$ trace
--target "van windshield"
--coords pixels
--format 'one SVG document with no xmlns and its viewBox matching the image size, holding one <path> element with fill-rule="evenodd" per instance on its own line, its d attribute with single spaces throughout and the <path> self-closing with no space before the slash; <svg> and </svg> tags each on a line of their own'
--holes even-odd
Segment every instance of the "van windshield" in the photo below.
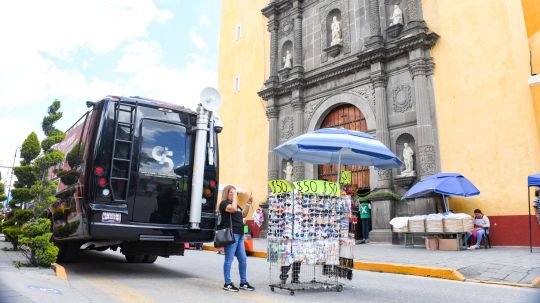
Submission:
<svg viewBox="0 0 540 303">
<path fill-rule="evenodd" d="M 142 139 L 140 156 L 139 173 L 168 178 L 177 178 L 186 172 L 182 171 L 188 167 L 190 158 L 189 153 L 190 150 L 185 127 L 180 125 L 160 121 L 145 119 L 142 124 Z"/>
</svg>

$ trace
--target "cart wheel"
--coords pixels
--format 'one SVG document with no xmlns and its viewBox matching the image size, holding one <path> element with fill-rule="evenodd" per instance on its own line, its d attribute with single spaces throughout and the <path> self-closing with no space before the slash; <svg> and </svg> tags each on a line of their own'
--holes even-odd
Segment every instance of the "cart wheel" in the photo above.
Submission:
<svg viewBox="0 0 540 303">
<path fill-rule="evenodd" d="M 271 292 L 274 292 L 275 291 L 274 287 L 270 287 Z"/>
<path fill-rule="evenodd" d="M 338 292 L 342 292 L 343 290 L 343 285 L 339 285 L 336 287 L 336 291 Z"/>
<path fill-rule="evenodd" d="M 295 295 L 295 292 L 294 291 L 290 291 L 290 295 L 293 296 Z"/>
</svg>

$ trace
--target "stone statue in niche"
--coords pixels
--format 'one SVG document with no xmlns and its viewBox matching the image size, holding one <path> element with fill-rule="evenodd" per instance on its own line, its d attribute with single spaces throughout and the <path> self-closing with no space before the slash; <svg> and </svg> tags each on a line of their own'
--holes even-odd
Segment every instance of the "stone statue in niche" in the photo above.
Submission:
<svg viewBox="0 0 540 303">
<path fill-rule="evenodd" d="M 288 50 L 286 50 L 286 54 L 283 58 L 284 66 L 282 67 L 287 68 L 291 68 L 292 66 L 292 55 L 290 51 Z"/>
<path fill-rule="evenodd" d="M 403 15 L 402 11 L 399 7 L 399 5 L 394 5 L 394 9 L 391 18 L 390 16 L 391 22 L 389 26 L 393 26 L 394 25 L 399 24 L 403 25 Z"/>
<path fill-rule="evenodd" d="M 282 171 L 285 173 L 285 180 L 292 182 L 293 172 L 293 164 L 292 166 L 291 162 L 287 162 L 286 168 Z"/>
<path fill-rule="evenodd" d="M 413 159 L 414 152 L 412 148 L 410 147 L 408 143 L 404 143 L 403 156 L 403 157 L 405 168 L 406 169 L 401 172 L 400 176 L 413 176 L 415 175 L 415 171 L 413 169 L 414 160 Z"/>
<path fill-rule="evenodd" d="M 340 24 L 340 21 L 337 20 L 337 16 L 333 16 L 332 22 L 331 25 L 332 39 L 330 44 L 331 46 L 339 44 L 343 41 L 342 36 Z"/>
</svg>

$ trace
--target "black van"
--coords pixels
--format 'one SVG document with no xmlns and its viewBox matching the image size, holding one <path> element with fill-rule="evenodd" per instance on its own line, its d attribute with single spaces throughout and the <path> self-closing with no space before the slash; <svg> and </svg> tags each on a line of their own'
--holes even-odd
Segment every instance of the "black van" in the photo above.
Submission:
<svg viewBox="0 0 540 303">
<path fill-rule="evenodd" d="M 97 102 L 86 102 L 91 109 L 67 131 L 65 139 L 54 147 L 66 154 L 64 163 L 50 170 L 50 178 L 59 180 L 56 203 L 47 212 L 52 222 L 53 239 L 60 248 L 59 260 L 67 260 L 80 249 L 104 250 L 110 248 L 114 250 L 119 248 L 129 262 L 153 263 L 158 256 L 183 255 L 185 242 L 208 242 L 214 239 L 216 223 L 215 211 L 218 187 L 218 161 L 217 144 L 217 134 L 220 130 L 211 124 L 206 146 L 213 146 L 213 150 L 204 149 L 205 157 L 203 188 L 196 192 L 201 192 L 200 221 L 195 229 L 190 223 L 190 216 L 195 138 L 197 123 L 197 113 L 183 107 L 145 98 L 108 96 Z"/>
</svg>

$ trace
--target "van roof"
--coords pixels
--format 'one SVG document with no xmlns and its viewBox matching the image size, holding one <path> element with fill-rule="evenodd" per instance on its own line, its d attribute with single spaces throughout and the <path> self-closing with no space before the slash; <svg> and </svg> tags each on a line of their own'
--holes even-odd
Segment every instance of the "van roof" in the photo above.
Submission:
<svg viewBox="0 0 540 303">
<path fill-rule="evenodd" d="M 143 97 L 135 96 L 126 97 L 122 96 L 123 97 L 109 95 L 104 99 L 109 99 L 115 101 L 120 101 L 128 103 L 136 103 L 149 106 L 156 107 L 162 107 L 166 109 L 170 109 L 196 115 L 196 112 L 186 107 L 175 104 L 169 103 L 162 101 Z"/>
</svg>

